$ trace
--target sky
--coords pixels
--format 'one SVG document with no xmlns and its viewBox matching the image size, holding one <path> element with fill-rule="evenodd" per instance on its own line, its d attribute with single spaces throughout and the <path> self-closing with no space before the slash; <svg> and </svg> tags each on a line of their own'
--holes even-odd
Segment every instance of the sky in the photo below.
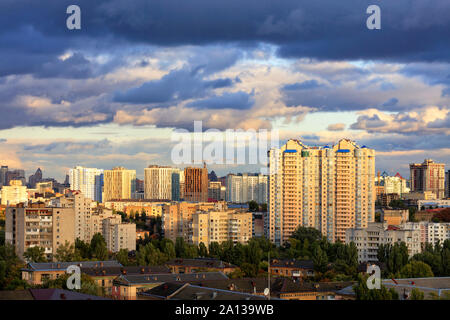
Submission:
<svg viewBox="0 0 450 320">
<path fill-rule="evenodd" d="M 204 129 L 279 130 L 281 142 L 293 137 L 313 146 L 331 145 L 344 137 L 376 150 L 376 169 L 393 174 L 397 172 L 409 178 L 409 163 L 422 162 L 426 157 L 450 166 L 450 2 L 446 0 L 346 1 L 324 0 L 135 0 L 58 1 L 46 0 L 0 0 L 0 164 L 25 169 L 28 177 L 40 166 L 45 176 L 63 180 L 70 167 L 78 165 L 107 169 L 120 165 L 137 171 L 138 177 L 142 177 L 144 168 L 151 164 L 171 165 L 172 135 L 176 129 L 192 130 L 194 121 L 201 121 Z M 366 9 L 372 3 L 381 7 L 381 30 L 368 30 Z M 66 8 L 74 3 L 81 8 L 81 30 L 68 30 Z M 260 167 L 249 165 L 210 165 L 220 176 L 230 172 L 258 171 Z"/>
</svg>

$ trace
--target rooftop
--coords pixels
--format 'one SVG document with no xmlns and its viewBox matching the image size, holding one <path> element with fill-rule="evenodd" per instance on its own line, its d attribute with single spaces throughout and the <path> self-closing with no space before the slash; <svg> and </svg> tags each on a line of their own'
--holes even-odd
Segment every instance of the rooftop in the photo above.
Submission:
<svg viewBox="0 0 450 320">
<path fill-rule="evenodd" d="M 129 285 L 150 284 L 154 283 L 177 282 L 182 282 L 182 283 L 199 280 L 212 280 L 229 279 L 226 275 L 221 272 L 207 272 L 203 273 L 177 274 L 163 274 L 141 275 L 121 275 L 113 281 L 117 284 L 122 285 Z"/>
</svg>

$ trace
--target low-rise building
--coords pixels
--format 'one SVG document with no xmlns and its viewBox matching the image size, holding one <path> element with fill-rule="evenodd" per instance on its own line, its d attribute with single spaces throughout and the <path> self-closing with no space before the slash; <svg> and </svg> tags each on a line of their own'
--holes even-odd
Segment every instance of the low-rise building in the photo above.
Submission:
<svg viewBox="0 0 450 320">
<path fill-rule="evenodd" d="M 270 266 L 270 273 L 276 276 L 295 277 L 304 278 L 314 276 L 314 266 L 313 261 L 309 260 L 284 259 L 286 260 L 272 259 Z"/>
<path fill-rule="evenodd" d="M 346 230 L 346 243 L 348 244 L 354 242 L 358 251 L 358 262 L 374 262 L 378 261 L 377 255 L 379 246 L 382 245 L 399 243 L 404 242 L 408 248 L 408 252 L 410 256 L 421 252 L 421 235 L 419 230 L 409 229 L 391 226 L 385 223 L 369 223 L 368 228 L 354 228 Z"/>
<path fill-rule="evenodd" d="M 381 222 L 383 222 L 389 225 L 400 225 L 409 221 L 409 210 L 405 209 L 383 209 L 381 213 Z"/>
<path fill-rule="evenodd" d="M 119 300 L 136 300 L 139 293 L 146 291 L 167 282 L 184 283 L 197 280 L 210 280 L 229 279 L 226 275 L 220 272 L 206 272 L 204 273 L 176 274 L 164 274 L 142 275 L 120 275 L 113 281 L 112 294 L 112 298 Z"/>
<path fill-rule="evenodd" d="M 86 269 L 107 268 L 121 268 L 122 266 L 120 263 L 114 260 L 108 261 L 89 261 L 67 262 L 51 262 L 39 263 L 29 262 L 25 268 L 21 269 L 22 279 L 26 281 L 32 285 L 41 285 L 46 280 L 55 280 L 67 273 L 67 268 L 72 265 L 78 266 L 82 271 L 85 267 Z"/>
<path fill-rule="evenodd" d="M 179 274 L 191 273 L 195 273 L 204 271 L 213 272 L 221 272 L 225 274 L 229 274 L 236 270 L 237 266 L 231 264 L 217 259 L 207 258 L 185 259 L 177 258 L 165 263 L 171 269 L 172 273 Z"/>
</svg>

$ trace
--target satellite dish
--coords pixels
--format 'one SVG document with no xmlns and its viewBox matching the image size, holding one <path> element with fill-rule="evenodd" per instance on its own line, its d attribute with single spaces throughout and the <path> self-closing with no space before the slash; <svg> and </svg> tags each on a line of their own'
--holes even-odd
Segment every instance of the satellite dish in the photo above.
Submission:
<svg viewBox="0 0 450 320">
<path fill-rule="evenodd" d="M 264 295 L 267 296 L 268 296 L 270 292 L 269 288 L 265 288 L 264 291 Z"/>
</svg>

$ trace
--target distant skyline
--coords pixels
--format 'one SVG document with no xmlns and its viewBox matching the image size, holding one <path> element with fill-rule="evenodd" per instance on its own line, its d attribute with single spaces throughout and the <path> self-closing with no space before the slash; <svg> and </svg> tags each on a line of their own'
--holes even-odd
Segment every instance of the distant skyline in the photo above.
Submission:
<svg viewBox="0 0 450 320">
<path fill-rule="evenodd" d="M 432 6 L 421 0 L 376 1 L 382 9 L 382 30 L 366 29 L 366 8 L 375 1 L 341 2 L 333 0 L 234 0 L 222 1 L 200 0 L 130 1 L 120 0 L 76 1 L 82 12 L 81 30 L 66 30 L 66 9 L 73 1 L 1 1 L 0 11 L 0 164 L 26 170 L 27 179 L 40 166 L 45 176 L 63 181 L 69 169 L 77 165 L 107 169 L 118 165 L 137 170 L 137 177 L 143 178 L 144 168 L 151 164 L 170 165 L 171 134 L 175 128 L 191 129 L 195 120 L 202 120 L 206 129 L 279 129 L 281 140 L 298 139 L 309 145 L 327 145 L 346 137 L 376 150 L 376 169 L 409 178 L 409 163 L 422 161 L 428 157 L 450 169 L 450 35 L 450 1 L 434 0 Z M 241 172 L 259 172 L 259 166 L 223 166 L 207 166 L 219 175 Z"/>
</svg>

